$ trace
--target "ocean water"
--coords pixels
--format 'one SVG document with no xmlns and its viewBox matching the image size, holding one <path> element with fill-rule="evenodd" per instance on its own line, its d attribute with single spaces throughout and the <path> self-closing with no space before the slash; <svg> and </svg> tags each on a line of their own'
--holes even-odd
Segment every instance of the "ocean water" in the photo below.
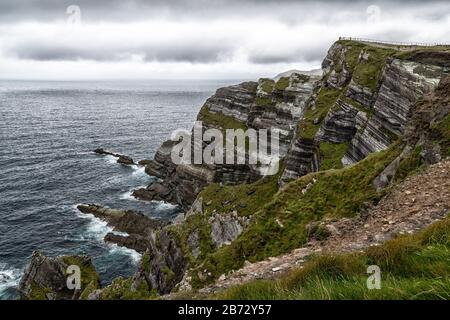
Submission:
<svg viewBox="0 0 450 320">
<path fill-rule="evenodd" d="M 12 299 L 18 296 L 15 289 L 33 251 L 37 249 L 50 256 L 65 254 L 87 254 L 91 256 L 104 284 L 119 276 L 132 275 L 140 258 L 137 252 L 102 242 L 103 238 L 110 229 L 104 222 L 77 212 L 76 205 L 80 203 L 93 203 L 116 208 L 134 208 L 152 217 L 171 218 L 178 212 L 176 207 L 163 203 L 137 201 L 131 197 L 131 190 L 149 184 L 152 179 L 138 166 L 128 167 L 116 163 L 113 157 L 96 155 L 91 150 L 100 147 L 131 156 L 135 161 L 152 158 L 158 146 L 176 129 L 190 129 L 198 111 L 206 99 L 218 88 L 237 81 L 148 81 L 58 82 L 0 81 L 0 299 Z"/>
</svg>

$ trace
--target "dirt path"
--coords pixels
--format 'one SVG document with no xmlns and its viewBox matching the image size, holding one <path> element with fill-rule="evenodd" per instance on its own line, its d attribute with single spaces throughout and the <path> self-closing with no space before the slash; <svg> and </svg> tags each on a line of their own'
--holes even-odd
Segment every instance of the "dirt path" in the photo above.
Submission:
<svg viewBox="0 0 450 320">
<path fill-rule="evenodd" d="M 288 254 L 271 258 L 267 260 L 255 263 L 248 263 L 241 269 L 236 271 L 227 277 L 221 276 L 215 284 L 201 289 L 199 294 L 210 294 L 226 288 L 256 279 L 272 279 L 291 269 L 302 265 L 306 257 L 314 253 L 329 252 L 343 252 L 358 251 L 373 245 L 378 244 L 390 239 L 397 234 L 414 233 L 445 217 L 450 209 L 450 158 L 428 168 L 422 173 L 408 178 L 400 184 L 389 194 L 380 201 L 377 206 L 370 209 L 362 216 L 350 219 L 330 220 L 325 221 L 324 225 L 331 231 L 331 236 L 324 242 L 315 241 L 308 243 L 305 247 L 297 249 Z"/>
</svg>

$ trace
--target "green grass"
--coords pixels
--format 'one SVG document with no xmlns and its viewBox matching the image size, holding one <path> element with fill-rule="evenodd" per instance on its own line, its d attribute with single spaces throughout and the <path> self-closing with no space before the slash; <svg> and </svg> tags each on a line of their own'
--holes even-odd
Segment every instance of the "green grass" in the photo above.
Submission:
<svg viewBox="0 0 450 320">
<path fill-rule="evenodd" d="M 396 52 L 395 50 L 367 47 L 363 49 L 369 56 L 367 61 L 361 62 L 358 64 L 356 66 L 353 73 L 353 80 L 358 84 L 364 87 L 368 88 L 373 92 L 375 92 L 378 86 L 379 81 L 381 78 L 382 72 L 385 65 L 388 57 L 392 56 Z"/>
<path fill-rule="evenodd" d="M 252 215 L 262 207 L 265 203 L 269 201 L 278 190 L 277 182 L 279 175 L 274 175 L 262 179 L 252 184 L 242 184 L 234 186 L 226 186 L 218 184 L 213 184 L 208 186 L 198 195 L 203 198 L 204 210 L 207 215 L 214 211 L 221 213 L 228 213 L 236 210 L 240 216 L 245 216 Z"/>
<path fill-rule="evenodd" d="M 208 221 L 209 215 L 199 214 L 194 214 L 196 215 L 189 216 L 183 223 L 170 226 L 168 228 L 170 235 L 176 239 L 184 255 L 191 265 L 195 265 L 197 262 L 201 262 L 205 257 L 216 249 L 215 245 L 213 243 L 210 235 L 211 233 L 211 225 Z M 198 233 L 198 243 L 200 252 L 197 258 L 194 257 L 188 244 L 188 237 L 194 232 Z"/>
<path fill-rule="evenodd" d="M 355 83 L 368 88 L 373 92 L 375 92 L 382 74 L 383 67 L 386 63 L 388 57 L 392 56 L 398 52 L 397 48 L 394 47 L 390 48 L 380 48 L 354 41 L 337 41 L 341 44 L 347 46 L 348 50 L 346 53 L 345 61 L 347 70 L 350 72 Z M 360 55 L 362 51 L 369 54 L 368 61 L 360 61 Z M 336 71 L 337 73 L 339 71 L 340 65 Z"/>
<path fill-rule="evenodd" d="M 297 74 L 296 76 L 292 78 L 292 80 L 295 84 L 300 83 L 304 83 L 310 80 L 311 78 L 310 76 L 303 74 Z"/>
<path fill-rule="evenodd" d="M 28 300 L 47 300 L 47 294 L 52 292 L 52 290 L 48 288 L 42 287 L 33 282 L 31 286 L 31 289 L 27 297 L 25 298 Z"/>
<path fill-rule="evenodd" d="M 264 107 L 274 107 L 276 103 L 275 103 L 271 97 L 272 96 L 265 97 L 257 96 L 255 99 L 255 103 L 257 106 Z"/>
<path fill-rule="evenodd" d="M 255 281 L 239 286 L 231 288 L 219 294 L 213 298 L 240 300 L 312 299 L 450 299 L 450 217 L 436 223 L 415 235 L 401 236 L 382 245 L 367 249 L 364 253 L 333 255 L 326 255 L 314 257 L 304 265 L 303 269 L 296 269 L 275 281 Z M 371 265 L 377 265 L 381 271 L 381 290 L 368 290 L 366 268 Z"/>
<path fill-rule="evenodd" d="M 302 120 L 299 121 L 298 128 L 299 132 L 298 133 L 302 138 L 313 139 L 315 135 L 319 129 L 322 121 L 325 117 L 328 112 L 333 106 L 343 91 L 331 88 L 323 87 L 319 92 L 317 97 L 316 104 L 314 110 L 310 107 L 308 107 Z M 316 118 L 320 122 L 316 125 L 313 123 Z"/>
<path fill-rule="evenodd" d="M 157 298 L 157 294 L 154 290 L 150 291 L 145 281 L 142 281 L 138 288 L 134 290 L 132 288 L 133 279 L 131 278 L 124 279 L 120 277 L 114 280 L 111 285 L 108 286 L 102 290 L 101 299 L 104 300 L 145 300 Z"/>
<path fill-rule="evenodd" d="M 203 107 L 200 111 L 198 118 L 199 121 L 202 121 L 211 125 L 222 128 L 223 130 L 230 129 L 235 129 L 233 130 L 241 129 L 245 131 L 248 129 L 245 123 L 239 121 L 232 117 L 227 116 L 220 112 L 214 113 L 209 111 L 207 107 Z"/>
<path fill-rule="evenodd" d="M 209 217 L 214 213 L 225 214 L 235 211 L 241 216 L 250 216 L 262 208 L 266 203 L 270 201 L 278 189 L 277 181 L 280 175 L 274 175 L 262 179 L 250 184 L 232 185 L 228 185 L 212 184 L 206 187 L 199 195 L 203 200 L 203 213 L 189 216 L 184 223 L 170 226 L 168 228 L 171 235 L 177 238 L 182 250 L 184 254 L 192 265 L 200 263 L 209 255 L 217 250 L 211 239 L 211 226 L 208 222 Z M 200 252 L 199 256 L 196 258 L 192 255 L 191 250 L 188 246 L 188 238 L 193 232 L 197 232 Z"/>
<path fill-rule="evenodd" d="M 275 81 L 271 79 L 263 79 L 259 80 L 263 83 L 261 83 L 261 88 L 265 93 L 270 94 L 271 94 L 275 86 Z"/>
<path fill-rule="evenodd" d="M 382 74 L 382 71 L 388 57 L 393 55 L 396 51 L 392 49 L 377 48 L 357 42 L 351 41 L 338 41 L 347 47 L 344 61 L 346 70 L 351 73 L 353 80 L 358 84 L 369 89 L 373 92 L 375 92 Z M 326 115 L 335 104 L 338 98 L 342 98 L 345 102 L 350 104 L 359 110 L 365 112 L 370 116 L 372 112 L 355 101 L 348 98 L 344 97 L 343 93 L 348 89 L 345 87 L 340 90 L 324 87 L 319 92 L 316 102 L 316 106 L 314 110 L 310 107 L 306 110 L 304 117 L 298 124 L 298 133 L 300 137 L 307 139 L 313 139 Z M 338 73 L 341 72 L 344 66 L 340 65 L 339 57 L 333 57 L 335 65 L 334 71 Z M 362 51 L 367 52 L 369 56 L 367 61 L 360 61 L 360 55 Z M 314 124 L 314 119 L 318 119 L 318 124 Z"/>
<path fill-rule="evenodd" d="M 372 181 L 399 153 L 399 149 L 396 145 L 388 150 L 370 155 L 364 160 L 354 165 L 338 170 L 332 170 L 310 174 L 288 184 L 282 189 L 259 211 L 254 215 L 252 223 L 247 228 L 231 245 L 222 248 L 208 256 L 200 267 L 202 270 L 207 269 L 212 275 L 202 280 L 193 273 L 193 284 L 198 287 L 213 280 L 222 274 L 242 267 L 245 260 L 256 261 L 286 253 L 305 244 L 308 234 L 306 226 L 310 221 L 318 221 L 325 217 L 351 217 L 358 213 L 364 204 L 378 201 L 382 195 L 373 188 Z M 304 195 L 303 191 L 309 183 L 313 183 Z"/>
<path fill-rule="evenodd" d="M 289 77 L 282 77 L 276 82 L 275 87 L 275 89 L 279 91 L 284 91 L 289 85 Z"/>
<path fill-rule="evenodd" d="M 343 166 L 341 160 L 344 155 L 349 147 L 349 143 L 345 143 L 337 144 L 326 142 L 320 142 L 320 153 L 321 157 L 320 168 L 321 171 L 332 169 L 341 169 Z"/>
</svg>

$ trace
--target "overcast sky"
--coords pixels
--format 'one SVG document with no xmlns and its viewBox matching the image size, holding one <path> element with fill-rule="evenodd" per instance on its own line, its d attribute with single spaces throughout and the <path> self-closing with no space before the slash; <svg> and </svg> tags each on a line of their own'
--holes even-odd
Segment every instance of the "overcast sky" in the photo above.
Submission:
<svg viewBox="0 0 450 320">
<path fill-rule="evenodd" d="M 180 78 L 232 79 L 271 76 L 290 69 L 311 69 L 318 68 L 329 46 L 340 36 L 348 36 L 400 41 L 439 42 L 450 43 L 450 1 L 338 1 L 246 0 L 193 0 L 189 1 L 137 0 L 0 0 L 0 79 L 67 79 Z"/>
</svg>

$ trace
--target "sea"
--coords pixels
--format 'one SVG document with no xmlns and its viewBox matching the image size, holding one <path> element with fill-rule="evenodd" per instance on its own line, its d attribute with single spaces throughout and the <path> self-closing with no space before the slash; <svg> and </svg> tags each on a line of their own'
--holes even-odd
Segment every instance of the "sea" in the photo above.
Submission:
<svg viewBox="0 0 450 320">
<path fill-rule="evenodd" d="M 90 215 L 81 214 L 75 207 L 82 203 L 93 203 L 113 208 L 128 208 L 138 210 L 150 217 L 170 219 L 180 211 L 176 206 L 163 202 L 145 202 L 134 199 L 131 195 L 132 190 L 147 185 L 155 178 L 148 176 L 141 166 L 125 166 L 117 163 L 114 157 L 97 155 L 92 151 L 99 147 L 130 156 L 136 161 L 152 158 L 159 145 L 170 137 L 173 131 L 179 129 L 190 129 L 203 103 L 220 87 L 240 82 L 235 80 L 128 80 L 124 81 L 0 81 L 0 299 L 16 299 L 18 295 L 16 288 L 34 250 L 38 250 L 49 256 L 72 254 L 85 254 L 90 256 L 105 286 L 118 276 L 127 277 L 134 274 L 141 256 L 135 251 L 104 242 L 103 238 L 111 229 L 106 223 Z"/>
</svg>

